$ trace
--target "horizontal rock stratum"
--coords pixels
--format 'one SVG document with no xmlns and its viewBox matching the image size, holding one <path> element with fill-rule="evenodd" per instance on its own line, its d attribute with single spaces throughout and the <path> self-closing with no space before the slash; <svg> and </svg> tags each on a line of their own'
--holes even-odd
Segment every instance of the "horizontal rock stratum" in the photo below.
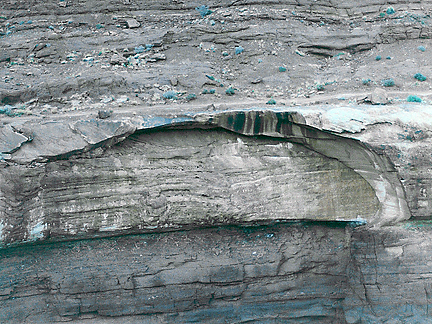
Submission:
<svg viewBox="0 0 432 324">
<path fill-rule="evenodd" d="M 248 109 L 208 113 L 191 113 L 183 115 L 138 116 L 115 116 L 105 119 L 62 118 L 46 122 L 36 119 L 4 126 L 0 129 L 6 136 L 1 148 L 4 159 L 0 170 L 1 182 L 1 241 L 3 245 L 40 240 L 50 241 L 209 226 L 215 225 L 265 223 L 276 221 L 301 220 L 351 221 L 376 225 L 387 225 L 409 218 L 410 214 L 402 185 L 395 168 L 388 157 L 356 139 L 349 138 L 308 125 L 300 113 L 288 111 Z"/>
</svg>

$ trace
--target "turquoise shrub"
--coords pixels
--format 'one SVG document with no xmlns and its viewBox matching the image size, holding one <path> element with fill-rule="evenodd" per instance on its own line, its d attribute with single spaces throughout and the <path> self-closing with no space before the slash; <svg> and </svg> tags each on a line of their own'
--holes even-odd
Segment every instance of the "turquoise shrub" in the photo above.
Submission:
<svg viewBox="0 0 432 324">
<path fill-rule="evenodd" d="M 230 96 L 234 95 L 235 93 L 235 89 L 231 87 L 227 88 L 229 89 L 226 89 L 225 93 Z"/>
<path fill-rule="evenodd" d="M 427 78 L 423 75 L 420 73 L 416 73 L 414 76 L 414 78 L 421 82 L 426 81 Z"/>
<path fill-rule="evenodd" d="M 178 94 L 174 91 L 172 90 L 168 90 L 170 91 L 165 91 L 167 92 L 163 93 L 163 97 L 166 99 L 177 99 L 176 95 Z"/>
<path fill-rule="evenodd" d="M 409 95 L 407 98 L 407 102 L 422 102 L 422 99 L 419 97 L 415 95 Z"/>
<path fill-rule="evenodd" d="M 394 80 L 391 78 L 389 79 L 385 79 L 381 80 L 381 82 L 382 86 L 387 87 L 393 87 L 395 84 Z"/>
</svg>

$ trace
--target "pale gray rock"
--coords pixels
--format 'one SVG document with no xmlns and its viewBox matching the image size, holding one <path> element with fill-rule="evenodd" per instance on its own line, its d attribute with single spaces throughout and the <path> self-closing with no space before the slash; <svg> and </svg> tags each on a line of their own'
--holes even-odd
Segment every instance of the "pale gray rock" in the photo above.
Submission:
<svg viewBox="0 0 432 324">
<path fill-rule="evenodd" d="M 29 138 L 15 131 L 11 126 L 12 125 L 7 125 L 0 127 L 0 153 L 11 153 L 19 149 L 22 144 L 30 140 L 29 139 Z"/>
<path fill-rule="evenodd" d="M 127 18 L 126 20 L 125 18 L 125 22 L 128 28 L 138 28 L 142 25 L 135 19 L 131 18 Z"/>
<path fill-rule="evenodd" d="M 119 65 L 127 63 L 127 59 L 123 56 L 118 54 L 115 54 L 111 57 L 110 62 L 113 65 Z"/>
<path fill-rule="evenodd" d="M 369 95 L 370 101 L 370 103 L 374 105 L 384 105 L 389 103 L 389 100 L 387 92 L 383 89 L 379 88 L 377 88 Z"/>
<path fill-rule="evenodd" d="M 1 189 L 3 200 L 28 204 L 28 212 L 2 209 L 2 244 L 22 243 L 37 240 L 62 240 L 66 238 L 90 238 L 96 233 L 102 236 L 214 225 L 310 219 L 332 221 L 377 222 L 376 215 L 383 207 L 374 187 L 358 170 L 353 170 L 340 153 L 339 160 L 317 150 L 319 143 L 307 149 L 296 143 L 319 140 L 319 130 L 305 130 L 290 121 L 305 121 L 300 114 L 249 111 L 205 115 L 197 115 L 197 120 L 185 118 L 156 118 L 148 120 L 136 118 L 132 122 L 99 120 L 78 121 L 57 133 L 50 127 L 51 143 L 45 138 L 34 139 L 34 147 L 13 153 L 12 159 L 23 163 L 37 148 L 44 154 L 40 157 L 34 157 L 34 161 L 47 161 L 34 167 L 10 166 L 0 171 L 5 187 Z M 75 148 L 65 145 L 56 157 L 52 153 L 66 131 L 75 136 Z M 332 147 L 341 146 L 345 150 L 345 138 L 332 138 L 322 133 L 324 142 L 333 142 Z M 210 126 L 231 129 L 239 134 L 215 129 L 199 131 Z M 269 138 L 253 139 L 252 134 L 270 136 Z M 361 158 L 356 149 L 351 147 L 352 155 Z M 288 127 L 297 135 L 294 141 Z M 195 122 L 197 130 L 188 130 Z M 303 131 L 306 137 L 302 140 L 298 137 Z M 389 222 L 383 212 L 382 222 Z M 250 119 L 253 125 L 241 124 Z M 24 217 L 25 222 L 18 222 L 19 217 Z M 369 174 L 376 170 L 368 167 Z M 303 183 L 308 183 L 307 188 L 302 188 Z M 170 127 L 171 131 L 160 129 Z"/>
<path fill-rule="evenodd" d="M 432 161 L 432 156 L 426 153 L 431 144 L 432 124 L 432 110 L 430 105 L 418 104 L 406 104 L 402 105 L 332 107 L 327 106 L 298 109 L 306 118 L 307 123 L 314 125 L 324 130 L 330 130 L 351 138 L 355 138 L 374 147 L 375 151 L 385 155 L 389 158 L 401 180 L 410 212 L 414 217 L 423 218 L 432 216 L 432 197 L 428 189 L 432 184 L 430 169 Z"/>
<path fill-rule="evenodd" d="M 98 118 L 101 119 L 106 119 L 110 117 L 111 117 L 112 113 L 112 111 L 110 110 L 99 110 L 98 113 Z M 111 102 L 111 98 L 108 98 L 104 100 L 106 101 L 110 100 Z"/>
</svg>

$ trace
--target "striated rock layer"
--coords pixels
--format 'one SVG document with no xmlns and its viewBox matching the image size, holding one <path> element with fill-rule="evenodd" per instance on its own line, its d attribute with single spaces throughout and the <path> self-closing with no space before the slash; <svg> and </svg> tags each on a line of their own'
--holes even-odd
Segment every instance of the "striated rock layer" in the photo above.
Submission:
<svg viewBox="0 0 432 324">
<path fill-rule="evenodd" d="M 34 128 L 34 122 L 16 126 L 18 137 L 31 133 L 34 137 L 30 143 L 18 144 L 15 150 L 11 150 L 1 171 L 2 184 L 1 190 L 2 244 L 8 244 L 47 239 L 52 240 L 111 235 L 220 224 L 237 224 L 278 220 L 318 220 L 357 221 L 380 225 L 393 223 L 410 217 L 402 186 L 390 161 L 359 141 L 343 137 L 305 125 L 303 117 L 297 113 L 249 110 L 206 114 L 197 114 L 182 118 L 158 118 L 136 117 L 129 119 L 105 121 L 92 120 L 71 122 L 68 126 L 61 122 L 50 123 Z M 65 145 L 58 147 L 59 141 L 66 141 Z"/>
<path fill-rule="evenodd" d="M 282 323 L 427 323 L 431 322 L 430 307 L 431 299 L 430 254 L 431 228 L 429 223 L 412 222 L 375 231 L 332 223 L 296 223 L 257 227 L 219 227 L 181 232 L 159 233 L 18 247 L 0 250 L 1 269 L 0 274 L 0 322 L 5 323 L 73 322 L 78 323 Z"/>
<path fill-rule="evenodd" d="M 356 133 L 355 127 L 374 129 L 374 118 L 360 120 L 350 108 L 345 108 L 351 117 L 344 125 L 351 133 L 341 131 L 331 113 L 323 108 L 315 119 L 318 110 L 303 109 L 306 119 L 300 113 L 277 110 L 240 110 L 209 113 L 169 114 L 154 116 L 132 114 L 116 115 L 103 120 L 70 116 L 66 124 L 64 117 L 41 124 L 39 119 L 28 119 L 3 126 L 1 182 L 1 227 L 2 239 L 0 281 L 1 322 L 23 323 L 69 321 L 94 323 L 147 322 L 151 323 L 230 322 L 364 323 L 396 319 L 401 322 L 428 321 L 429 288 L 427 267 L 418 267 L 425 259 L 430 233 L 427 223 L 406 222 L 411 214 L 397 170 L 385 153 L 355 138 L 372 136 L 367 132 Z M 377 228 L 357 226 L 366 223 Z M 342 118 L 344 110 L 339 110 L 337 117 Z"/>
<path fill-rule="evenodd" d="M 345 273 L 349 259 L 350 232 L 342 227 L 329 227 L 313 225 L 305 227 L 301 224 L 289 226 L 285 225 L 243 228 L 233 227 L 136 236 L 14 248 L 8 251 L 0 251 L 2 266 L 0 292 L 1 306 L 0 319 L 2 323 L 14 320 L 21 323 L 45 322 L 74 320 L 84 323 L 188 323 L 263 322 L 276 323 L 284 321 L 332 323 L 344 321 L 342 303 L 347 293 L 347 277 Z"/>
</svg>

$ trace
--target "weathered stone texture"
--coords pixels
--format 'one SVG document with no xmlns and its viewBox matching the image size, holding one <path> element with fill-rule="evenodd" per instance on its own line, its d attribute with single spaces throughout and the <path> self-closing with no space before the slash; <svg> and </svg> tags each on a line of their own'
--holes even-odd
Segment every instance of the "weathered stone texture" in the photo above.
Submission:
<svg viewBox="0 0 432 324">
<path fill-rule="evenodd" d="M 345 274 L 350 252 L 350 232 L 348 228 L 298 224 L 294 225 L 275 225 L 267 227 L 221 228 L 114 238 L 14 248 L 0 252 L 2 267 L 0 274 L 0 295 L 2 307 L 0 318 L 1 323 L 26 323 L 74 320 L 78 322 L 87 319 L 88 323 L 110 322 L 123 323 L 131 316 L 131 321 L 171 323 L 217 323 L 246 321 L 277 323 L 281 321 L 295 321 L 301 323 L 343 323 L 344 319 L 341 301 L 346 297 L 347 278 Z"/>
<path fill-rule="evenodd" d="M 387 106 L 327 107 L 298 109 L 306 117 L 307 123 L 322 129 L 327 129 L 346 137 L 355 138 L 372 146 L 375 151 L 388 157 L 396 170 L 406 194 L 406 200 L 412 216 L 416 218 L 429 218 L 432 214 L 432 197 L 431 193 L 432 181 L 432 175 L 431 171 L 432 157 L 429 150 L 432 143 L 432 110 L 430 105 L 414 105 L 407 104 L 399 106 L 393 105 Z"/>
<path fill-rule="evenodd" d="M 298 0 L 210 0 L 203 2 L 160 0 L 1 0 L 0 7 L 0 323 L 81 323 L 382 323 L 393 324 L 431 323 L 431 227 L 428 219 L 432 216 L 432 117 L 430 83 L 431 0 L 366 1 Z M 195 8 L 204 3 L 213 13 L 203 17 Z M 423 101 L 419 104 L 404 104 L 411 93 Z M 382 79 L 393 79 L 394 86 L 383 91 Z M 428 78 L 421 83 L 412 76 L 421 72 Z M 264 106 L 271 97 L 274 109 L 251 108 Z M 226 96 L 226 88 L 235 89 L 235 96 Z"/>
<path fill-rule="evenodd" d="M 88 237 L 128 232 L 136 232 L 220 224 L 237 224 L 263 221 L 297 219 L 360 221 L 372 220 L 380 205 L 373 188 L 358 174 L 335 159 L 330 159 L 283 139 L 247 137 L 220 130 L 166 130 L 140 133 L 136 133 L 123 142 L 104 152 L 98 150 L 64 160 L 60 160 L 37 164 L 31 167 L 21 166 L 9 166 L 1 169 L 3 201 L 2 241 L 7 244 L 42 239 L 54 240 L 70 237 Z"/>
<path fill-rule="evenodd" d="M 0 319 L 2 323 L 25 323 L 67 321 L 75 323 L 189 323 L 193 322 L 208 323 L 242 322 L 267 323 L 428 323 L 432 321 L 430 313 L 430 246 L 431 228 L 428 222 L 411 222 L 404 225 L 375 231 L 332 223 L 296 223 L 256 227 L 218 227 L 181 232 L 161 233 L 18 247 L 0 251 L 0 301 L 2 308 Z"/>
<path fill-rule="evenodd" d="M 344 300 L 344 306 L 346 317 L 348 323 L 432 323 L 432 318 L 430 311 L 431 304 L 430 293 L 432 282 L 430 272 L 431 261 L 430 251 L 432 231 L 429 221 L 413 221 L 403 225 L 378 231 L 361 230 L 353 232 L 351 254 L 353 258 L 348 271 L 349 285 L 354 293 Z"/>
</svg>

